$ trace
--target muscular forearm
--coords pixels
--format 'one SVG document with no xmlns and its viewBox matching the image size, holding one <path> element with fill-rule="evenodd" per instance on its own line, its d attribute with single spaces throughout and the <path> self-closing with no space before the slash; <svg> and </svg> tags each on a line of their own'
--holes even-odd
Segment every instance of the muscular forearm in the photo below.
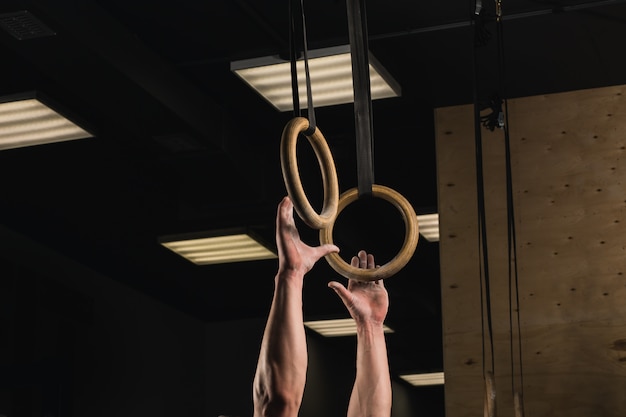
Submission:
<svg viewBox="0 0 626 417">
<path fill-rule="evenodd" d="M 263 337 L 259 359 L 254 382 L 254 388 L 253 392 L 255 417 L 283 417 L 296 416 L 302 399 L 306 377 L 307 357 L 306 343 L 302 315 L 302 277 L 288 277 L 284 274 L 278 274 L 275 279 L 275 286 L 274 297 Z"/>
<path fill-rule="evenodd" d="M 348 417 L 389 417 L 391 413 L 392 394 L 385 338 L 382 323 L 366 323 L 357 325 L 357 369 L 355 382 L 351 396 L 348 411 Z"/>
</svg>

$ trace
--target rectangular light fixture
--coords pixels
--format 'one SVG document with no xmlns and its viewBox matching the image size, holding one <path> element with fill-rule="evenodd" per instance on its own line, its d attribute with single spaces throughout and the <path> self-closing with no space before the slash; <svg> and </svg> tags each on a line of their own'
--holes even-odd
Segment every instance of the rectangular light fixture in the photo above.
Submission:
<svg viewBox="0 0 626 417">
<path fill-rule="evenodd" d="M 419 232 L 425 239 L 431 242 L 439 242 L 439 217 L 438 213 L 432 213 L 434 214 L 417 215 L 417 217 Z"/>
<path fill-rule="evenodd" d="M 443 372 L 436 372 L 434 373 L 408 374 L 400 375 L 400 378 L 411 384 L 415 386 L 424 386 L 441 385 L 445 383 L 444 374 Z"/>
<path fill-rule="evenodd" d="M 304 323 L 306 327 L 326 337 L 330 337 L 349 336 L 356 335 L 357 331 L 355 321 L 351 318 L 347 318 L 345 319 L 334 319 L 328 320 L 308 321 Z M 394 331 L 386 325 L 383 325 L 383 329 L 385 333 L 393 333 Z"/>
<path fill-rule="evenodd" d="M 0 97 L 0 150 L 31 146 L 35 145 L 59 142 L 92 137 L 93 135 L 70 120 L 52 108 L 49 101 L 33 92 L 16 95 Z"/>
<path fill-rule="evenodd" d="M 341 46 L 308 51 L 307 55 L 308 59 L 313 104 L 315 108 L 354 102 L 351 53 L 349 44 Z M 291 62 L 275 56 L 270 56 L 231 62 L 231 70 L 279 111 L 283 112 L 293 110 L 293 100 L 291 80 Z M 370 52 L 369 55 L 370 91 L 372 100 L 401 96 L 401 87 Z M 307 107 L 307 93 L 304 62 L 302 58 L 296 62 L 298 78 L 298 89 L 300 105 L 303 109 Z"/>
<path fill-rule="evenodd" d="M 248 230 L 244 229 L 229 229 L 227 230 L 162 237 L 158 240 L 160 244 L 197 265 L 203 265 L 271 259 L 277 258 L 276 253 L 265 245 L 261 240 Z"/>
</svg>

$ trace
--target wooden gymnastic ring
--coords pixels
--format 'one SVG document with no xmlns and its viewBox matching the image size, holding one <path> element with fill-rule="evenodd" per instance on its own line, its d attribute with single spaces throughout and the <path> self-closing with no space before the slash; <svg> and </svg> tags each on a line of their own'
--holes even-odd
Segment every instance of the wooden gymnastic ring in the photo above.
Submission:
<svg viewBox="0 0 626 417">
<path fill-rule="evenodd" d="M 347 263 L 336 253 L 332 253 L 326 256 L 326 260 L 333 269 L 341 275 L 347 278 L 360 281 L 374 281 L 387 278 L 394 275 L 406 265 L 413 255 L 417 245 L 419 236 L 417 217 L 414 210 L 410 204 L 401 194 L 390 188 L 380 185 L 372 184 L 372 196 L 384 199 L 392 204 L 401 212 L 405 225 L 405 236 L 403 246 L 392 260 L 378 268 L 372 269 L 366 269 L 354 267 Z M 339 198 L 337 216 L 345 207 L 359 198 L 358 188 L 352 188 L 342 194 Z M 327 227 L 320 230 L 320 244 L 333 243 L 332 237 L 334 222 Z"/>
<path fill-rule="evenodd" d="M 337 175 L 332 154 L 322 133 L 316 128 L 312 136 L 306 136 L 314 151 L 321 169 L 324 193 L 323 207 L 319 215 L 314 211 L 306 196 L 299 175 L 296 151 L 298 135 L 309 128 L 309 121 L 302 117 L 295 117 L 287 123 L 283 130 L 280 147 L 280 156 L 283 179 L 289 196 L 299 217 L 309 226 L 315 229 L 321 229 L 333 223 L 337 213 L 339 190 Z"/>
</svg>

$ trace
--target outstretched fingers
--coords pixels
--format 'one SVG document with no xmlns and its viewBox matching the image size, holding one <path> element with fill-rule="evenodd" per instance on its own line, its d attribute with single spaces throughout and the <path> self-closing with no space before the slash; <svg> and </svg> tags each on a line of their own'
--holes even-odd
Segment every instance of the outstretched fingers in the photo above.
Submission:
<svg viewBox="0 0 626 417">
<path fill-rule="evenodd" d="M 376 267 L 374 260 L 374 256 L 372 254 L 368 254 L 363 250 L 358 252 L 357 256 L 352 257 L 351 262 L 351 266 L 363 269 L 372 269 Z"/>
<path fill-rule="evenodd" d="M 333 244 L 329 244 L 313 247 L 302 242 L 294 218 L 294 206 L 292 201 L 289 196 L 285 196 L 280 203 L 277 211 L 276 226 L 276 240 L 279 258 L 279 269 L 282 271 L 297 271 L 302 274 L 307 273 L 319 259 L 333 252 L 339 252 L 339 248 Z"/>
</svg>

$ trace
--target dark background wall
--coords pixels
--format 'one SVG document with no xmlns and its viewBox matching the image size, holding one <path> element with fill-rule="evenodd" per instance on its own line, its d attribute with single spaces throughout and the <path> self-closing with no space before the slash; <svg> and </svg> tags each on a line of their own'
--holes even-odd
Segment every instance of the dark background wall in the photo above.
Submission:
<svg viewBox="0 0 626 417">
<path fill-rule="evenodd" d="M 205 323 L 97 273 L 5 227 L 0 227 L 0 414 L 9 417 L 35 416 L 58 417 L 99 416 L 212 416 L 225 415 L 243 417 L 252 416 L 251 386 L 265 320 L 244 320 L 227 322 Z M 309 371 L 301 417 L 345 416 L 354 375 L 354 353 L 337 352 L 321 338 L 309 335 Z M 412 404 L 406 386 L 394 384 L 394 417 L 416 415 L 419 405 Z"/>
</svg>

